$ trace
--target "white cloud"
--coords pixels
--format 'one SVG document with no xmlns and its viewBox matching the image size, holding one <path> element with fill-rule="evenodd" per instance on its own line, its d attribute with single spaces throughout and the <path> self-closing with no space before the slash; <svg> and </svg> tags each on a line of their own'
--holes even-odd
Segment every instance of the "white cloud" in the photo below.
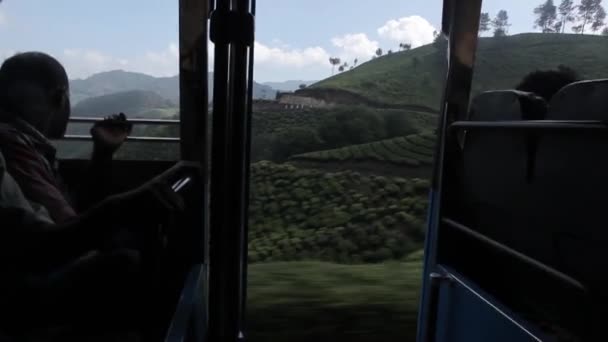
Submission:
<svg viewBox="0 0 608 342">
<path fill-rule="evenodd" d="M 254 60 L 256 64 L 265 65 L 273 65 L 279 67 L 288 67 L 303 68 L 317 65 L 328 65 L 329 55 L 326 50 L 321 47 L 310 47 L 302 49 L 288 49 L 281 47 L 271 47 L 259 42 L 255 42 L 255 58 Z"/>
<path fill-rule="evenodd" d="M 63 63 L 70 78 L 83 78 L 99 72 L 120 69 L 136 72 L 144 73 L 155 76 L 173 76 L 178 74 L 178 67 L 179 49 L 177 44 L 171 42 L 166 49 L 159 51 L 149 51 L 141 55 L 126 58 L 114 56 L 92 49 L 64 49 L 61 55 L 54 56 Z"/>
<path fill-rule="evenodd" d="M 412 48 L 418 47 L 433 42 L 433 32 L 437 30 L 425 19 L 423 17 L 415 16 L 404 17 L 387 21 L 384 25 L 377 30 L 380 37 L 400 43 L 408 43 L 412 45 Z"/>
<path fill-rule="evenodd" d="M 357 33 L 353 34 L 347 34 L 339 37 L 335 37 L 331 40 L 333 45 L 341 49 L 339 53 L 340 58 L 347 60 L 352 60 L 356 58 L 360 61 L 368 60 L 374 55 L 379 46 L 379 42 L 369 39 L 365 33 Z"/>
</svg>

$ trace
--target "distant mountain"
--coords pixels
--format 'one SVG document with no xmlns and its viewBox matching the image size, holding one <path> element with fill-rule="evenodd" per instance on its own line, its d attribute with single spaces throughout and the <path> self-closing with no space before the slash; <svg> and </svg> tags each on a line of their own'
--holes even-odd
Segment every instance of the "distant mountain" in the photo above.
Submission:
<svg viewBox="0 0 608 342">
<path fill-rule="evenodd" d="M 155 92 L 151 91 L 137 90 L 133 90 L 92 97 L 83 100 L 76 104 L 72 109 L 72 116 L 97 117 L 105 116 L 114 113 L 123 112 L 132 118 L 159 118 L 171 115 L 177 113 L 177 104 L 164 98 Z"/>
<path fill-rule="evenodd" d="M 277 90 L 282 91 L 294 91 L 298 89 L 299 89 L 300 85 L 305 83 L 307 87 L 308 86 L 317 82 L 319 81 L 313 81 L 291 80 L 287 80 L 289 81 L 279 82 L 264 82 L 263 84 Z"/>
<path fill-rule="evenodd" d="M 70 81 L 70 88 L 72 100 L 75 104 L 85 99 L 109 94 L 136 90 L 141 91 L 149 91 L 154 92 L 162 97 L 175 103 L 179 103 L 179 78 L 176 76 L 158 78 L 143 74 L 118 70 L 114 70 L 93 75 L 83 80 L 74 80 Z"/>
<path fill-rule="evenodd" d="M 144 74 L 124 71 L 120 70 L 114 70 L 93 75 L 85 79 L 70 80 L 71 96 L 74 105 L 86 99 L 110 94 L 136 90 L 153 92 L 159 95 L 163 98 L 177 104 L 179 103 L 179 77 L 155 77 Z M 261 98 L 274 99 L 276 95 L 276 90 L 272 89 L 271 87 L 254 82 L 254 98 Z M 213 73 L 209 73 L 209 83 L 210 95 L 212 94 L 213 82 Z"/>
</svg>

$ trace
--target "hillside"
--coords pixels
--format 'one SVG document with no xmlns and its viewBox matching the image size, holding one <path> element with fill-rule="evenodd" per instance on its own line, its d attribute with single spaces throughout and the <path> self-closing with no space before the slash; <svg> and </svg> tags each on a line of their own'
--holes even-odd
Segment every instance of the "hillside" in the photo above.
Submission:
<svg viewBox="0 0 608 342">
<path fill-rule="evenodd" d="M 73 105 L 85 99 L 115 93 L 135 90 L 155 92 L 162 97 L 175 103 L 179 103 L 179 76 L 167 77 L 155 77 L 139 73 L 130 72 L 119 70 L 114 70 L 93 75 L 85 79 L 70 80 L 70 88 Z M 254 82 L 254 98 L 262 98 L 273 99 L 276 95 L 276 90 L 268 86 Z M 213 89 L 213 73 L 209 73 L 210 102 Z"/>
<path fill-rule="evenodd" d="M 145 117 L 151 117 L 145 113 L 151 111 L 160 112 L 167 110 L 174 114 L 176 105 L 169 100 L 167 100 L 156 93 L 151 91 L 138 90 L 120 92 L 84 99 L 72 108 L 72 115 L 77 116 L 105 116 L 112 113 L 125 112 L 130 118 Z M 173 111 L 169 110 L 173 107 Z M 158 112 L 158 116 L 162 116 Z"/>
<path fill-rule="evenodd" d="M 608 64 L 604 63 L 605 56 L 608 55 L 608 37 L 588 35 L 530 33 L 510 36 L 502 38 L 480 38 L 476 61 L 473 88 L 474 93 L 486 90 L 512 88 L 528 73 L 537 69 L 551 69 L 563 64 L 575 69 L 585 78 L 601 78 L 608 77 Z M 363 64 L 352 70 L 345 72 L 311 85 L 308 89 L 328 89 L 339 90 L 369 99 L 396 106 L 415 105 L 438 109 L 445 71 L 445 60 L 440 52 L 432 44 L 404 52 L 398 52 L 380 57 Z"/>
<path fill-rule="evenodd" d="M 170 100 L 175 103 L 179 103 L 179 80 L 178 76 L 157 78 L 144 74 L 117 70 L 95 74 L 85 79 L 70 80 L 70 87 L 71 95 L 74 105 L 85 99 L 109 94 L 136 90 L 154 92 L 166 99 Z"/>
<path fill-rule="evenodd" d="M 317 167 L 327 168 L 333 163 L 348 165 L 350 169 L 360 169 L 361 164 L 371 164 L 385 163 L 392 164 L 399 169 L 402 175 L 410 175 L 420 177 L 430 177 L 436 139 L 434 133 L 421 133 L 364 144 L 347 146 L 342 148 L 308 153 L 292 156 L 289 160 L 298 164 L 310 165 L 315 162 Z M 377 164 L 380 173 L 385 173 L 388 165 L 381 167 Z"/>
</svg>

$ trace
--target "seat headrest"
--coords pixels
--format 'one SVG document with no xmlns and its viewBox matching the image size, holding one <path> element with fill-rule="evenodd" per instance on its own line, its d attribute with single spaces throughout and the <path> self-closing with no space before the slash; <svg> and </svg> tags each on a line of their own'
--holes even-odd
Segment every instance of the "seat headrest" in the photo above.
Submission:
<svg viewBox="0 0 608 342">
<path fill-rule="evenodd" d="M 593 80 L 581 81 L 570 84 L 561 89 L 558 93 L 553 96 L 549 104 L 547 119 L 554 120 L 595 120 L 608 121 L 608 79 Z"/>
<path fill-rule="evenodd" d="M 469 116 L 469 120 L 476 121 L 499 121 L 522 120 L 539 120 L 544 119 L 546 112 L 547 104 L 543 99 L 531 93 L 514 90 L 498 90 L 484 92 L 480 94 L 473 99 Z"/>
</svg>

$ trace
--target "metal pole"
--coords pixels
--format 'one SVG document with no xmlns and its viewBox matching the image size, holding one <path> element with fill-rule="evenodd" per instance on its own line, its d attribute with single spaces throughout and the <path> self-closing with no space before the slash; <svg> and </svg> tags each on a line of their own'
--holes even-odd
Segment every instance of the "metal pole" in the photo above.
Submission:
<svg viewBox="0 0 608 342">
<path fill-rule="evenodd" d="M 248 0 L 218 0 L 212 16 L 211 29 L 211 37 L 215 44 L 213 131 L 211 178 L 210 271 L 209 279 L 210 285 L 209 295 L 210 305 L 210 341 L 238 341 L 241 330 L 243 277 L 246 237 L 249 143 L 248 82 L 248 49 L 253 42 L 253 19 L 250 14 Z"/>
</svg>

